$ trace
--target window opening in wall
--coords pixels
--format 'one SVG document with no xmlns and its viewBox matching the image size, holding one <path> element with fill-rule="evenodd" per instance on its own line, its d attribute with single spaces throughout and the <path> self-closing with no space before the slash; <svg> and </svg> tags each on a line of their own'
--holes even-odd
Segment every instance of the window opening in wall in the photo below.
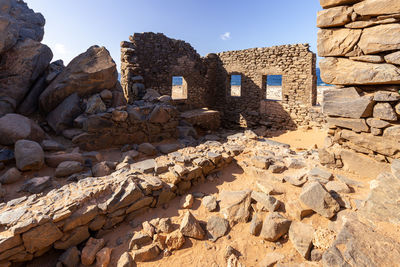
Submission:
<svg viewBox="0 0 400 267">
<path fill-rule="evenodd" d="M 182 76 L 173 76 L 172 79 L 172 91 L 171 95 L 172 99 L 177 100 L 183 99 L 187 99 L 187 84 L 185 80 Z"/>
<path fill-rule="evenodd" d="M 265 86 L 266 88 L 266 99 L 269 100 L 277 100 L 281 101 L 282 99 L 282 75 L 267 75 L 266 78 Z"/>
<path fill-rule="evenodd" d="M 231 96 L 241 97 L 241 75 L 231 75 L 231 79 L 230 84 L 231 88 L 230 92 Z"/>
</svg>

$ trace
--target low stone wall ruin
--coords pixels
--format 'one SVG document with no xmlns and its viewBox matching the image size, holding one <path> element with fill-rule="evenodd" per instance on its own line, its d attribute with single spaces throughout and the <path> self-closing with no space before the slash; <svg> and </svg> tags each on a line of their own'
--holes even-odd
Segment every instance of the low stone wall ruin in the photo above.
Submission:
<svg viewBox="0 0 400 267">
<path fill-rule="evenodd" d="M 130 103 L 140 98 L 146 88 L 151 88 L 157 91 L 162 95 L 173 95 L 172 76 L 183 76 L 183 85 L 186 96 L 181 99 L 173 99 L 173 103 L 182 111 L 207 107 L 221 112 L 223 126 L 239 125 L 243 127 L 256 127 L 262 125 L 276 129 L 293 129 L 300 125 L 308 125 L 316 116 L 310 116 L 310 108 L 316 104 L 316 83 L 315 54 L 310 51 L 308 44 L 288 45 L 265 48 L 258 48 L 214 54 L 209 54 L 203 58 L 199 56 L 192 46 L 183 41 L 171 39 L 162 34 L 148 33 L 136 33 L 130 37 L 130 42 L 125 41 L 121 43 L 121 83 L 126 97 Z M 266 79 L 267 75 L 282 75 L 282 101 L 272 101 L 266 100 Z M 240 96 L 231 96 L 231 75 L 241 75 L 241 88 Z"/>
<path fill-rule="evenodd" d="M 400 6 L 397 1 L 320 1 L 325 10 L 318 12 L 317 26 L 321 28 L 318 33 L 318 55 L 325 58 L 320 61 L 321 77 L 324 82 L 337 85 L 337 89 L 331 89 L 324 92 L 323 112 L 328 116 L 327 121 L 330 128 L 327 144 L 332 157 L 323 157 L 325 164 L 341 167 L 349 163 L 344 161 L 340 151 L 334 148 L 342 147 L 372 157 L 378 162 L 387 163 L 400 156 L 400 147 L 398 142 L 399 134 L 400 97 L 399 93 L 400 87 L 400 38 Z M 352 156 L 350 161 L 356 164 L 355 158 L 360 156 Z"/>
<path fill-rule="evenodd" d="M 53 190 L 43 196 L 34 194 L 28 197 L 24 197 L 0 204 L 0 265 L 7 262 L 23 262 L 42 255 L 53 247 L 57 249 L 66 249 L 82 242 L 90 236 L 89 230 L 93 232 L 110 229 L 115 225 L 125 220 L 129 221 L 148 208 L 161 206 L 198 183 L 204 181 L 205 176 L 217 171 L 230 163 L 234 157 L 242 152 L 244 148 L 232 142 L 222 144 L 218 142 L 209 142 L 195 147 L 187 148 L 156 158 L 135 163 L 117 166 L 118 170 L 109 176 L 84 179 Z"/>
</svg>

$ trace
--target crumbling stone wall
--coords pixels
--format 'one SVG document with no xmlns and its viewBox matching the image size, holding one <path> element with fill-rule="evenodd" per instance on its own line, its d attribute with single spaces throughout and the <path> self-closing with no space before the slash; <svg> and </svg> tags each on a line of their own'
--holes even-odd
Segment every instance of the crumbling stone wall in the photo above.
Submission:
<svg viewBox="0 0 400 267">
<path fill-rule="evenodd" d="M 86 114 L 79 116 L 75 121 L 75 125 L 85 132 L 73 138 L 73 143 L 86 150 L 94 150 L 107 148 L 114 146 L 116 147 L 132 143 L 139 144 L 145 142 L 159 142 L 164 139 L 177 138 L 178 134 L 177 128 L 179 123 L 179 111 L 174 107 L 168 104 L 162 103 L 150 103 L 140 106 L 132 105 L 122 106 L 113 109 L 109 109 L 107 112 L 90 115 Z"/>
<path fill-rule="evenodd" d="M 313 119 L 309 114 L 309 108 L 316 103 L 316 88 L 315 55 L 309 49 L 309 44 L 288 45 L 266 48 L 259 48 L 213 54 L 201 58 L 189 44 L 183 41 L 171 39 L 162 34 L 148 33 L 136 33 L 130 37 L 130 42 L 121 42 L 121 83 L 128 101 L 132 103 L 148 87 L 156 90 L 162 95 L 172 95 L 172 76 L 183 76 L 187 85 L 188 94 L 186 100 L 175 100 L 174 103 L 182 110 L 208 107 L 220 111 L 223 116 L 223 125 L 239 124 L 243 127 L 263 125 L 271 126 L 275 129 L 285 128 L 292 129 L 299 125 L 307 124 Z M 266 75 L 283 75 L 283 100 L 278 102 L 265 101 L 266 93 Z M 242 95 L 238 97 L 230 97 L 230 74 L 237 74 L 242 76 Z"/>
<path fill-rule="evenodd" d="M 398 140 L 400 133 L 399 119 L 400 109 L 400 14 L 400 1 L 382 0 L 349 1 L 329 0 L 320 0 L 324 10 L 318 13 L 317 24 L 320 29 L 318 33 L 318 55 L 325 58 L 320 62 L 322 80 L 326 83 L 337 85 L 337 88 L 325 91 L 324 95 L 323 112 L 329 116 L 328 121 L 330 128 L 327 144 L 332 153 L 330 157 L 325 153 L 321 158 L 324 163 L 340 167 L 344 165 L 348 167 L 360 163 L 360 158 L 353 151 L 368 155 L 382 162 L 390 162 L 395 158 L 399 158 L 400 147 Z M 333 148 L 339 147 L 350 149 L 345 152 Z"/>
<path fill-rule="evenodd" d="M 308 115 L 308 108 L 316 104 L 316 87 L 315 54 L 310 51 L 308 44 L 299 44 L 295 45 L 290 45 L 278 46 L 267 48 L 257 48 L 235 51 L 225 52 L 217 54 L 219 66 L 218 73 L 220 79 L 217 84 L 217 91 L 221 93 L 217 97 L 218 106 L 221 107 L 226 119 L 231 120 L 238 120 L 242 126 L 252 126 L 261 122 L 265 122 L 273 125 L 277 128 L 283 127 L 292 128 L 300 124 L 308 124 L 310 118 Z M 266 100 L 266 75 L 282 75 L 282 101 L 270 101 Z M 241 97 L 231 96 L 230 91 L 230 75 L 241 75 Z"/>
<path fill-rule="evenodd" d="M 121 45 L 121 84 L 124 89 L 125 95 L 130 103 L 146 88 L 151 88 L 157 91 L 162 95 L 171 95 L 172 91 L 172 76 L 183 76 L 187 85 L 187 99 L 181 100 L 175 100 L 176 104 L 180 104 L 185 109 L 199 108 L 206 107 L 208 98 L 205 77 L 207 71 L 201 57 L 191 45 L 183 41 L 169 38 L 160 33 L 136 33 L 130 37 L 130 42 L 122 42 Z"/>
</svg>

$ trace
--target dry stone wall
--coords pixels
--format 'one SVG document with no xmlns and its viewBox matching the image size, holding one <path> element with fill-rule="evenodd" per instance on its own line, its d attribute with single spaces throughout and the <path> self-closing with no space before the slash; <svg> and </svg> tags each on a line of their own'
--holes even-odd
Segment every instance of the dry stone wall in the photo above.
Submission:
<svg viewBox="0 0 400 267">
<path fill-rule="evenodd" d="M 317 24 L 320 29 L 318 33 L 318 55 L 325 58 L 320 61 L 321 77 L 325 83 L 337 85 L 337 87 L 324 92 L 323 112 L 328 116 L 327 120 L 330 128 L 327 145 L 335 157 L 322 157 L 326 164 L 331 164 L 339 167 L 360 164 L 360 159 L 365 160 L 354 154 L 351 150 L 373 157 L 377 160 L 386 163 L 400 157 L 400 148 L 398 140 L 400 133 L 399 117 L 400 113 L 400 36 L 400 2 L 389 0 L 371 0 L 357 1 L 321 0 L 321 4 L 325 9 L 318 13 Z M 338 145 L 350 149 L 346 153 L 354 156 L 343 158 L 340 151 L 336 150 Z"/>
<path fill-rule="evenodd" d="M 217 84 L 217 101 L 224 113 L 226 119 L 239 121 L 242 126 L 252 126 L 255 122 L 259 121 L 274 125 L 274 127 L 282 127 L 293 128 L 297 125 L 302 124 L 307 124 L 310 119 L 307 109 L 316 103 L 316 85 L 315 62 L 315 54 L 310 51 L 308 44 L 300 44 L 296 45 L 287 45 L 268 48 L 258 48 L 225 52 L 217 54 L 218 58 L 218 72 L 219 80 Z M 266 100 L 266 75 L 282 75 L 282 101 L 270 101 Z M 231 75 L 241 75 L 241 96 L 231 96 L 231 87 L 230 83 Z"/>
<path fill-rule="evenodd" d="M 288 45 L 266 48 L 259 48 L 210 54 L 203 58 L 187 43 L 183 41 L 171 39 L 162 34 L 148 33 L 136 33 L 130 37 L 130 42 L 125 41 L 121 43 L 121 83 L 127 99 L 131 103 L 140 98 L 146 88 L 152 88 L 162 95 L 172 95 L 172 76 L 180 76 L 184 77 L 184 84 L 187 88 L 187 99 L 174 100 L 174 104 L 181 110 L 204 108 L 216 109 L 221 112 L 223 126 L 239 125 L 243 127 L 249 127 L 263 125 L 277 129 L 285 128 L 290 130 L 298 125 L 308 124 L 315 116 L 310 116 L 309 108 L 316 103 L 316 74 L 315 65 L 316 57 L 309 49 L 309 44 Z M 283 75 L 283 100 L 278 102 L 266 101 L 266 75 Z M 230 92 L 230 74 L 242 75 L 241 97 L 231 97 Z"/>
<path fill-rule="evenodd" d="M 58 189 L 54 189 L 46 194 L 34 194 L 28 197 L 24 197 L 0 204 L 0 266 L 9 266 L 9 262 L 22 262 L 31 260 L 35 257 L 41 256 L 52 248 L 64 250 L 81 243 L 99 231 L 111 229 L 115 225 L 125 220 L 129 222 L 139 214 L 152 207 L 158 207 L 168 202 L 176 196 L 184 193 L 194 185 L 204 181 L 206 176 L 215 172 L 226 166 L 239 154 L 243 151 L 244 147 L 236 144 L 237 140 L 233 140 L 223 144 L 216 142 L 210 142 L 194 147 L 186 148 L 155 159 L 150 159 L 132 164 L 122 163 L 117 166 L 117 171 L 108 176 L 82 179 L 76 183 L 70 183 Z"/>
</svg>

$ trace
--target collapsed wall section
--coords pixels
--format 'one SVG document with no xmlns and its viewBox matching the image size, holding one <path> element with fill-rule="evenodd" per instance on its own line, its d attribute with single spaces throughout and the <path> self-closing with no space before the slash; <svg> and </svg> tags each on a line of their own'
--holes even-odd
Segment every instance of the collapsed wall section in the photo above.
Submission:
<svg viewBox="0 0 400 267">
<path fill-rule="evenodd" d="M 329 156 L 322 157 L 324 163 L 340 167 L 344 165 L 348 168 L 358 165 L 361 172 L 363 167 L 372 168 L 370 162 L 359 154 L 365 154 L 383 163 L 391 162 L 395 158 L 399 158 L 400 146 L 398 140 L 400 133 L 399 117 L 400 113 L 400 2 L 388 0 L 342 1 L 329 1 L 321 0 L 321 4 L 325 9 L 318 13 L 317 26 L 321 28 L 318 33 L 318 55 L 325 58 L 320 61 L 321 77 L 324 82 L 337 85 L 337 88 L 325 91 L 324 96 L 323 112 L 330 117 L 327 119 L 330 129 L 327 141 L 328 147 L 339 147 L 349 149 L 345 151 L 336 151 Z M 365 165 L 360 165 L 360 161 L 365 161 Z"/>
</svg>

